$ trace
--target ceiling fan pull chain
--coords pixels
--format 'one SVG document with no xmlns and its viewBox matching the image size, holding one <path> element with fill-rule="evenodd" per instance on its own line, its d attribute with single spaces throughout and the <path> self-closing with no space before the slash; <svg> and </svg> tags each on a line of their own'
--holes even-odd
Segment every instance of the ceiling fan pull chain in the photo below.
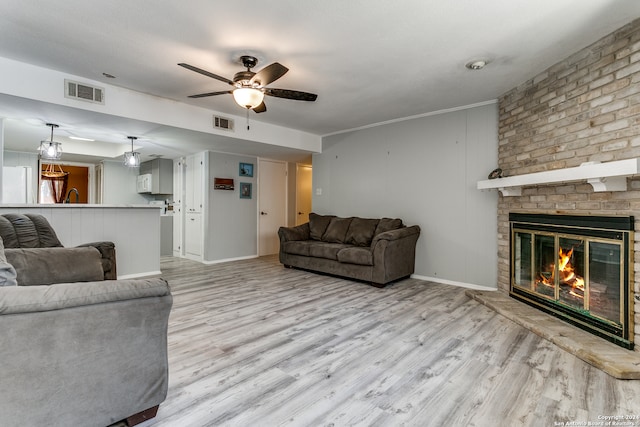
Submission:
<svg viewBox="0 0 640 427">
<path fill-rule="evenodd" d="M 246 116 L 247 130 L 250 130 L 249 119 L 249 109 L 246 109 Z"/>
</svg>

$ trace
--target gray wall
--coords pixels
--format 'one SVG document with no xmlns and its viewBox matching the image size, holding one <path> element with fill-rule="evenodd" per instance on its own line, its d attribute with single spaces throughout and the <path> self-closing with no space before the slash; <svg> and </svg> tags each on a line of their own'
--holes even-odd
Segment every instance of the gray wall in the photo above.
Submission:
<svg viewBox="0 0 640 427">
<path fill-rule="evenodd" d="M 476 190 L 476 181 L 485 179 L 497 163 L 497 104 L 492 104 L 392 123 L 323 138 L 323 152 L 313 156 L 313 210 L 318 213 L 344 216 L 385 217 L 400 217 L 409 225 L 418 224 L 423 230 L 417 246 L 415 275 L 460 284 L 497 288 L 497 193 Z"/>
<path fill-rule="evenodd" d="M 243 156 L 213 152 L 209 152 L 209 176 L 206 189 L 208 196 L 208 215 L 207 220 L 208 232 L 204 247 L 204 257 L 205 261 L 227 260 L 257 256 L 257 186 L 258 166 L 257 157 Z M 225 178 L 234 178 L 235 191 L 221 190 L 213 190 L 214 177 Z M 254 177 L 239 177 L 239 166 L 240 162 L 250 163 L 254 164 Z M 252 199 L 239 198 L 240 182 L 252 183 Z"/>
<path fill-rule="evenodd" d="M 124 166 L 121 161 L 103 161 L 103 195 L 102 204 L 147 204 L 153 197 L 137 193 L 137 177 L 139 173 L 138 168 L 131 168 Z"/>
</svg>

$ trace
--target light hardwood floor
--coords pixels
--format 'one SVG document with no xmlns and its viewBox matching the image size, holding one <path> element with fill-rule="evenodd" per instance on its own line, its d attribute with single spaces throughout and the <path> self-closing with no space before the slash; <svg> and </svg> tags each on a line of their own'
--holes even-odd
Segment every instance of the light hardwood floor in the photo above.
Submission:
<svg viewBox="0 0 640 427">
<path fill-rule="evenodd" d="M 169 323 L 169 393 L 156 418 L 141 426 L 485 426 L 552 426 L 570 422 L 599 422 L 603 416 L 640 416 L 640 381 L 614 379 L 469 298 L 462 288 L 410 279 L 380 289 L 361 283 L 282 267 L 274 256 L 208 266 L 178 258 L 163 258 L 161 271 L 172 287 L 174 303 Z"/>
</svg>

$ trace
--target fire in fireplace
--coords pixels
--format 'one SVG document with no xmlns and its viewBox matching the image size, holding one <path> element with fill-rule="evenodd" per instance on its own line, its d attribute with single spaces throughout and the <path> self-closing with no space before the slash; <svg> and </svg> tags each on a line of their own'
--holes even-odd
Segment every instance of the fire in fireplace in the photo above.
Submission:
<svg viewBox="0 0 640 427">
<path fill-rule="evenodd" d="M 631 266 L 634 217 L 607 217 L 511 213 L 509 217 L 511 232 L 511 296 L 558 317 L 628 349 L 633 349 L 633 323 Z"/>
</svg>

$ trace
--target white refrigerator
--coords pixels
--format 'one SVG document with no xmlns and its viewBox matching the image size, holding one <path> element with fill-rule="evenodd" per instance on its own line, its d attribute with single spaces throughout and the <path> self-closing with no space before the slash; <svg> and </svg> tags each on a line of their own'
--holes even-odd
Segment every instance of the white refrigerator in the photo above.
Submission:
<svg viewBox="0 0 640 427">
<path fill-rule="evenodd" d="M 2 183 L 2 203 L 35 203 L 33 191 L 33 183 L 32 168 L 20 166 L 16 167 L 9 166 L 5 166 L 1 169 L 3 170 Z"/>
</svg>

